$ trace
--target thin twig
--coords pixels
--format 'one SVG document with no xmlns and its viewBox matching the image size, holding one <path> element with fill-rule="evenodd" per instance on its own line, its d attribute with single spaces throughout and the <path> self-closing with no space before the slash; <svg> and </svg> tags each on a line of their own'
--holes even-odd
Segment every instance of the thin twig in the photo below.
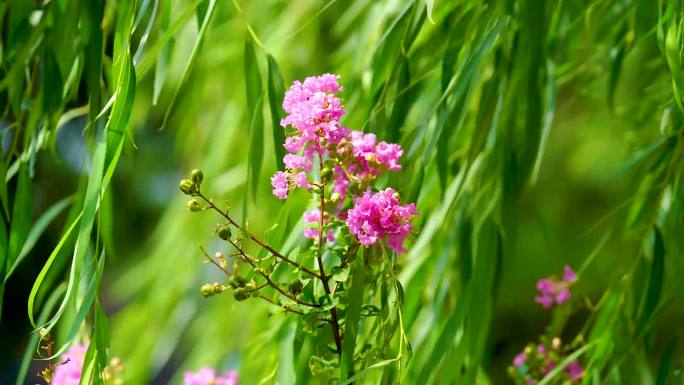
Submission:
<svg viewBox="0 0 684 385">
<path fill-rule="evenodd" d="M 197 192 L 196 195 L 203 199 L 209 206 L 230 222 L 232 225 L 245 234 L 252 240 L 268 251 L 273 255 L 278 258 L 313 276 L 320 278 L 319 274 L 303 266 L 297 262 L 290 259 L 274 249 L 270 246 L 257 238 L 247 230 L 242 228 L 240 225 L 225 212 L 219 208 L 209 199 L 200 192 Z"/>
<path fill-rule="evenodd" d="M 275 289 L 280 293 L 300 305 L 306 306 L 314 308 L 318 308 L 322 305 L 307 302 L 299 299 L 284 290 L 278 286 L 278 284 L 273 281 L 268 274 L 267 274 L 261 269 L 259 269 L 255 262 L 232 240 L 229 237 L 228 241 L 231 245 L 237 249 L 241 256 L 244 261 L 251 265 L 255 272 L 260 275 L 266 280 L 269 285 Z"/>
</svg>

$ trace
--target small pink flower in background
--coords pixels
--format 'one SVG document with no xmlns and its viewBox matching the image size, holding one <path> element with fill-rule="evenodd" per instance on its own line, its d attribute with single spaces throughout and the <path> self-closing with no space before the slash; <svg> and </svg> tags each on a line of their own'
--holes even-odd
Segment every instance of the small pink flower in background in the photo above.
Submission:
<svg viewBox="0 0 684 385">
<path fill-rule="evenodd" d="M 575 272 L 574 272 L 570 266 L 565 265 L 564 268 L 563 276 L 563 280 L 567 282 L 568 283 L 573 283 L 577 280 L 577 276 Z"/>
<path fill-rule="evenodd" d="M 289 185 L 289 178 L 287 173 L 281 171 L 277 171 L 271 179 L 271 183 L 273 188 L 273 194 L 280 199 L 285 199 L 288 197 Z"/>
<path fill-rule="evenodd" d="M 546 309 L 551 308 L 554 304 L 561 305 L 568 301 L 571 297 L 570 287 L 577 279 L 577 275 L 567 264 L 564 268 L 563 277 L 561 281 L 551 277 L 540 279 L 537 283 L 537 290 L 541 293 L 535 297 L 535 302 L 536 302 Z"/>
<path fill-rule="evenodd" d="M 584 375 L 584 370 L 577 359 L 566 366 L 565 370 L 568 375 L 572 381 L 580 380 Z"/>
<path fill-rule="evenodd" d="M 534 385 L 538 382 L 537 381 L 533 379 L 529 379 L 526 381 L 526 385 Z"/>
<path fill-rule="evenodd" d="M 521 366 L 525 363 L 526 359 L 526 355 L 525 352 L 521 352 L 515 357 L 513 361 L 513 365 L 516 367 L 520 367 Z"/>
<path fill-rule="evenodd" d="M 84 344 L 77 344 L 72 346 L 60 357 L 60 361 L 55 368 L 52 379 L 51 385 L 78 385 L 80 381 L 82 369 L 88 346 Z"/>
<path fill-rule="evenodd" d="M 400 205 L 399 196 L 393 188 L 388 188 L 372 195 L 370 190 L 365 191 L 363 196 L 355 198 L 354 206 L 348 211 L 346 223 L 351 233 L 358 239 L 361 244 L 368 246 L 387 236 L 388 245 L 397 253 L 404 252 L 403 242 L 413 228 L 411 221 L 416 214 L 415 204 Z"/>
<path fill-rule="evenodd" d="M 231 371 L 217 376 L 216 371 L 212 368 L 203 368 L 196 372 L 192 372 L 188 371 L 184 373 L 184 385 L 237 385 L 237 381 L 238 375 L 236 371 Z"/>
<path fill-rule="evenodd" d="M 544 345 L 542 344 L 538 344 L 537 346 L 537 350 L 540 355 L 545 356 L 547 353 L 547 351 Z"/>
</svg>

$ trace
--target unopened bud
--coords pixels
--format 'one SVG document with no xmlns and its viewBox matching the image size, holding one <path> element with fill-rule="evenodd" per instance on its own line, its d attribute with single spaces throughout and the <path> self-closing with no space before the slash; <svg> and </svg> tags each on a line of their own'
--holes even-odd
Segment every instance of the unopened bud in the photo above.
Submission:
<svg viewBox="0 0 684 385">
<path fill-rule="evenodd" d="M 45 338 L 49 333 L 49 330 L 46 328 L 41 328 L 39 332 L 41 337 Z"/>
<path fill-rule="evenodd" d="M 243 301 L 249 298 L 251 294 L 250 293 L 249 291 L 243 288 L 236 288 L 233 293 L 234 298 L 238 301 Z"/>
<path fill-rule="evenodd" d="M 200 185 L 201 184 L 203 179 L 203 175 L 202 171 L 198 170 L 199 169 L 195 169 L 191 171 L 190 177 L 192 181 L 193 182 L 198 185 Z"/>
<path fill-rule="evenodd" d="M 228 282 L 231 287 L 236 288 L 244 287 L 246 283 L 246 280 L 238 274 L 236 273 L 229 278 Z"/>
<path fill-rule="evenodd" d="M 554 338 L 553 339 L 551 345 L 554 350 L 559 350 L 561 346 L 561 342 L 560 338 L 556 337 Z"/>
<path fill-rule="evenodd" d="M 195 192 L 195 185 L 191 180 L 187 179 L 184 179 L 180 181 L 179 187 L 182 192 L 187 195 L 193 195 Z"/>
<path fill-rule="evenodd" d="M 192 212 L 196 212 L 201 210 L 201 206 L 199 202 L 195 199 L 190 199 L 186 204 L 186 205 Z"/>
<path fill-rule="evenodd" d="M 328 181 L 332 174 L 332 170 L 330 168 L 326 167 L 322 169 L 321 170 L 320 175 L 322 180 L 326 181 L 327 179 Z"/>
<path fill-rule="evenodd" d="M 375 153 L 370 153 L 365 156 L 367 161 L 370 163 L 375 163 L 377 158 L 376 157 Z"/>
<path fill-rule="evenodd" d="M 202 286 L 200 290 L 201 294 L 205 297 L 209 297 L 215 294 L 213 285 L 207 283 Z"/>
<path fill-rule="evenodd" d="M 394 193 L 390 196 L 394 199 L 399 200 L 400 198 L 400 197 L 399 193 L 396 192 Z"/>
<path fill-rule="evenodd" d="M 337 203 L 340 200 L 341 196 L 339 193 L 335 192 L 333 193 L 332 193 L 330 197 L 330 201 L 333 203 Z"/>
<path fill-rule="evenodd" d="M 220 284 L 217 282 L 216 282 L 212 284 L 212 287 L 214 294 L 218 294 L 222 292 L 224 289 L 224 287 Z"/>
<path fill-rule="evenodd" d="M 297 295 L 301 293 L 303 289 L 303 285 L 301 281 L 298 279 L 296 279 L 289 284 L 288 288 L 289 292 L 293 294 L 293 295 Z"/>
<path fill-rule="evenodd" d="M 220 225 L 216 227 L 215 232 L 216 235 L 223 240 L 228 240 L 231 236 L 231 232 L 230 228 L 226 225 Z"/>
</svg>

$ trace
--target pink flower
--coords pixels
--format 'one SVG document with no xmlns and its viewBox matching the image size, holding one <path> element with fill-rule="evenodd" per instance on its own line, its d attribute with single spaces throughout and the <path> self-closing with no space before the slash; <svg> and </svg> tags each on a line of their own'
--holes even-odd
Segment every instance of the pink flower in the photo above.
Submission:
<svg viewBox="0 0 684 385">
<path fill-rule="evenodd" d="M 525 362 L 526 360 L 526 356 L 525 352 L 521 352 L 514 358 L 513 363 L 514 366 L 518 367 L 522 366 Z"/>
<path fill-rule="evenodd" d="M 285 199 L 288 197 L 289 185 L 289 178 L 287 173 L 281 171 L 277 171 L 271 179 L 271 183 L 273 188 L 273 194 L 280 199 Z"/>
<path fill-rule="evenodd" d="M 333 94 L 342 90 L 338 83 L 339 75 L 325 74 L 320 76 L 309 77 L 303 82 L 295 81 L 285 95 L 282 107 L 288 115 L 280 122 L 283 127 L 291 125 L 306 136 L 314 136 L 317 131 L 337 131 L 337 122 L 344 113 L 340 99 Z"/>
<path fill-rule="evenodd" d="M 237 385 L 237 379 L 238 375 L 236 371 L 231 371 L 218 376 L 216 375 L 216 371 L 212 368 L 203 368 L 196 372 L 185 371 L 184 376 L 184 385 Z"/>
<path fill-rule="evenodd" d="M 538 344 L 537 346 L 537 350 L 540 355 L 545 356 L 547 353 L 547 351 L 544 345 L 542 344 Z"/>
<path fill-rule="evenodd" d="M 364 245 L 370 245 L 387 236 L 388 245 L 396 252 L 400 253 L 404 252 L 403 242 L 412 229 L 411 219 L 416 215 L 415 204 L 400 205 L 398 193 L 390 187 L 382 191 L 373 194 L 367 189 L 362 197 L 354 197 L 354 206 L 348 211 L 346 223 L 351 233 Z"/>
<path fill-rule="evenodd" d="M 333 181 L 333 192 L 338 193 L 341 197 L 345 197 L 347 193 L 347 189 L 349 184 L 349 181 L 342 167 L 338 166 L 333 170 L 335 177 Z"/>
<path fill-rule="evenodd" d="M 299 136 L 295 135 L 297 136 L 290 136 L 285 139 L 284 147 L 290 152 L 295 153 L 299 152 L 302 148 L 306 145 L 307 141 L 303 136 Z"/>
<path fill-rule="evenodd" d="M 401 165 L 398 164 L 398 160 L 403 154 L 403 149 L 397 144 L 391 143 L 389 144 L 383 141 L 377 145 L 375 150 L 377 162 L 385 166 L 389 170 L 394 171 L 401 170 Z"/>
<path fill-rule="evenodd" d="M 577 359 L 566 366 L 565 370 L 571 380 L 575 381 L 581 379 L 584 375 L 584 370 Z"/>
<path fill-rule="evenodd" d="M 535 302 L 540 304 L 545 309 L 551 308 L 554 304 L 561 305 L 567 302 L 571 297 L 570 287 L 577 279 L 576 273 L 568 266 L 565 266 L 562 281 L 552 277 L 543 278 L 539 280 L 536 287 L 540 294 L 535 297 Z"/>
<path fill-rule="evenodd" d="M 290 154 L 286 154 L 283 159 L 284 164 L 286 168 L 294 169 L 298 169 L 311 170 L 312 166 L 312 162 L 307 157 L 303 156 L 296 155 Z"/>
<path fill-rule="evenodd" d="M 294 181 L 297 186 L 300 187 L 307 189 L 310 187 L 309 182 L 308 184 L 307 176 L 306 172 L 302 171 L 303 172 L 300 172 L 294 176 Z"/>
<path fill-rule="evenodd" d="M 51 384 L 54 385 L 78 385 L 80 381 L 82 369 L 88 346 L 83 344 L 77 344 L 71 346 L 60 358 L 60 362 L 55 368 Z"/>
<path fill-rule="evenodd" d="M 576 273 L 573 270 L 570 266 L 566 265 L 564 266 L 563 279 L 563 280 L 567 282 L 568 283 L 572 283 L 576 281 L 577 277 Z"/>
<path fill-rule="evenodd" d="M 545 309 L 549 309 L 553 304 L 553 297 L 543 294 L 544 295 L 536 296 L 535 298 L 535 302 L 539 304 Z"/>
<path fill-rule="evenodd" d="M 555 300 L 558 305 L 561 305 L 569 300 L 571 296 L 570 290 L 566 287 L 563 287 L 556 295 Z"/>
<path fill-rule="evenodd" d="M 535 379 L 531 379 L 531 378 L 526 381 L 526 385 L 533 385 L 537 384 L 537 381 Z"/>
</svg>

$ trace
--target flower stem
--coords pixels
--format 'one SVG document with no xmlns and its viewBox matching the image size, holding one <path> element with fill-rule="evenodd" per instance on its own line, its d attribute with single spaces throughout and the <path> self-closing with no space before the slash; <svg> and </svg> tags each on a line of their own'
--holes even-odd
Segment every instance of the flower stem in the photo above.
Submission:
<svg viewBox="0 0 684 385">
<path fill-rule="evenodd" d="M 328 278 L 325 273 L 322 257 L 323 251 L 324 216 L 325 206 L 325 181 L 321 180 L 320 187 L 320 194 L 319 231 L 317 257 L 317 262 L 319 267 L 320 279 L 326 294 L 330 299 L 332 301 Z M 336 306 L 334 306 L 330 309 L 331 319 L 331 325 L 338 355 L 341 359 L 342 351 L 342 338 L 340 330 Z M 323 170 L 323 162 L 322 157 L 319 153 L 319 159 L 320 169 Z"/>
</svg>

